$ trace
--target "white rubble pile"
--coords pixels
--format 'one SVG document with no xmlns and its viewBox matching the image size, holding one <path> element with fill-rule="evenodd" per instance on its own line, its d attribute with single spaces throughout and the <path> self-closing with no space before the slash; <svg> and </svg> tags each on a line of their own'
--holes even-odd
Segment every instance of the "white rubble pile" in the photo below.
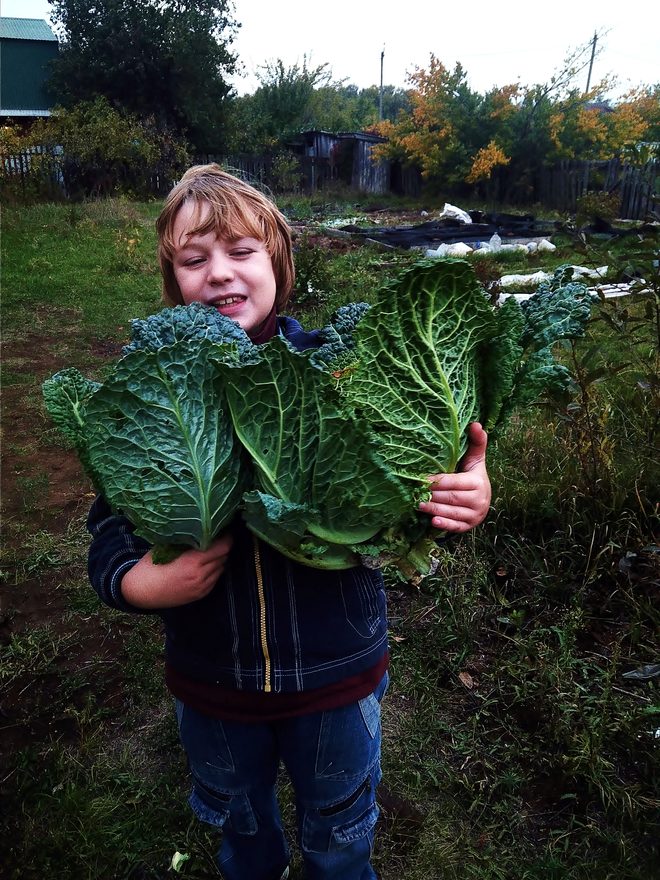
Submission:
<svg viewBox="0 0 660 880">
<path fill-rule="evenodd" d="M 522 274 L 511 274 L 502 276 L 499 283 L 502 287 L 507 287 L 522 284 L 528 284 L 537 285 L 551 278 L 553 273 L 540 270 L 534 273 Z M 607 274 L 609 266 L 602 266 L 595 269 L 573 265 L 573 279 L 576 280 L 583 278 L 596 279 L 596 280 L 604 278 Z"/>
<path fill-rule="evenodd" d="M 437 249 L 426 249 L 426 257 L 464 256 L 473 251 L 476 255 L 515 252 L 528 254 L 540 252 L 551 252 L 556 250 L 556 246 L 547 239 L 531 240 L 526 243 L 519 242 L 503 244 L 500 235 L 496 233 L 486 242 L 478 242 L 471 246 L 463 242 L 452 244 L 440 244 Z M 445 208 L 452 207 L 445 204 Z"/>
</svg>

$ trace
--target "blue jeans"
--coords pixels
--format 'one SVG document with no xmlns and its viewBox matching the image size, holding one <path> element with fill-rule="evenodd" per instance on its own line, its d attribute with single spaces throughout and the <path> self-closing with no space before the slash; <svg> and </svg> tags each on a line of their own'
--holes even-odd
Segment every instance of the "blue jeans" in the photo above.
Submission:
<svg viewBox="0 0 660 880">
<path fill-rule="evenodd" d="M 370 859 L 378 810 L 374 794 L 380 778 L 380 702 L 389 682 L 386 674 L 373 694 L 346 707 L 271 723 L 239 723 L 212 719 L 177 701 L 178 726 L 194 782 L 190 803 L 198 818 L 224 831 L 217 861 L 225 880 L 278 880 L 290 860 L 283 831 L 274 788 L 280 759 L 289 774 L 295 793 L 298 839 L 308 880 L 377 880 Z"/>
</svg>

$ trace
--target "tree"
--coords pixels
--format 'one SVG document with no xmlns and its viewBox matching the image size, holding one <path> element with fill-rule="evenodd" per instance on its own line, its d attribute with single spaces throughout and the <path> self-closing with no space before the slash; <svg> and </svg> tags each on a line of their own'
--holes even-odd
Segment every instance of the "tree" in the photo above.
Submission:
<svg viewBox="0 0 660 880">
<path fill-rule="evenodd" d="M 281 58 L 261 66 L 258 76 L 260 84 L 253 94 L 243 96 L 233 101 L 230 121 L 231 135 L 231 152 L 257 153 L 275 149 L 300 132 L 309 129 L 319 129 L 333 132 L 363 130 L 373 127 L 378 121 L 379 89 L 375 86 L 361 90 L 355 85 L 333 80 L 332 73 L 327 63 L 312 67 L 305 55 L 302 64 L 293 64 L 287 68 Z M 385 86 L 383 90 L 383 105 L 385 118 L 395 119 L 402 110 L 409 110 L 410 102 L 407 93 L 392 86 Z"/>
<path fill-rule="evenodd" d="M 384 85 L 382 105 L 383 109 L 383 120 L 394 122 L 403 114 L 408 114 L 412 113 L 411 92 L 391 85 Z M 364 127 L 373 126 L 379 122 L 380 97 L 380 87 L 375 85 L 359 90 L 356 96 L 358 107 L 357 112 L 361 121 L 359 126 Z"/>
<path fill-rule="evenodd" d="M 408 76 L 412 87 L 410 94 L 412 113 L 402 114 L 396 122 L 385 121 L 378 126 L 378 131 L 390 140 L 375 150 L 383 158 L 397 158 L 418 165 L 427 181 L 444 186 L 452 186 L 464 180 L 471 167 L 471 159 L 475 152 L 488 142 L 486 132 L 480 129 L 483 99 L 469 88 L 465 71 L 459 63 L 450 71 L 432 54 L 428 69 L 417 68 Z"/>
<path fill-rule="evenodd" d="M 591 41 L 570 53 L 559 70 L 548 82 L 527 86 L 517 83 L 495 88 L 482 95 L 469 90 L 465 73 L 459 64 L 451 71 L 432 55 L 427 69 L 417 68 L 409 75 L 411 112 L 380 124 L 377 130 L 388 138 L 388 142 L 375 148 L 376 155 L 417 165 L 432 187 L 460 191 L 467 184 L 480 186 L 491 181 L 493 194 L 502 182 L 499 196 L 505 201 L 525 200 L 533 196 L 538 172 L 542 166 L 563 159 L 602 159 L 620 155 L 635 156 L 640 143 L 653 142 L 660 136 L 660 109 L 658 86 L 636 89 L 611 108 L 598 99 L 612 85 L 605 80 L 585 93 L 576 83 L 576 77 L 583 74 L 591 56 Z M 497 170 L 505 167 L 507 171 L 499 176 Z"/>
<path fill-rule="evenodd" d="M 198 150 L 219 152 L 223 146 L 223 127 L 230 88 L 225 78 L 236 70 L 236 56 L 229 50 L 236 26 L 229 14 L 231 0 L 95 0 L 94 4 L 81 0 L 51 0 L 53 22 L 63 42 L 59 56 L 52 64 L 51 88 L 65 108 L 103 95 L 114 106 L 143 117 L 153 116 L 159 125 L 185 135 Z"/>
<path fill-rule="evenodd" d="M 657 151 L 644 150 L 644 147 L 660 142 L 660 84 L 635 89 L 623 96 L 606 119 L 610 139 L 616 150 L 632 159 L 643 159 L 645 153 L 656 155 Z"/>
<path fill-rule="evenodd" d="M 261 84 L 253 94 L 241 97 L 234 102 L 232 128 L 234 133 L 233 146 L 234 151 L 252 153 L 271 150 L 284 141 L 303 130 L 319 126 L 318 117 L 314 107 L 315 89 L 330 86 L 332 75 L 327 64 L 311 67 L 305 55 L 302 64 L 294 64 L 287 68 L 281 58 L 262 65 L 257 75 Z"/>
</svg>

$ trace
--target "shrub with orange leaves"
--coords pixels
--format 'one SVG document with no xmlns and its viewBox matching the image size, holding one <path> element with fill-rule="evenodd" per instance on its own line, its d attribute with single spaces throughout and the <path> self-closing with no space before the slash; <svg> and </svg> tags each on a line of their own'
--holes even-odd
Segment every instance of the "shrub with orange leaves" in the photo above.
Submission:
<svg viewBox="0 0 660 880">
<path fill-rule="evenodd" d="M 469 183 L 475 183 L 479 181 L 488 179 L 495 167 L 509 164 L 510 159 L 494 140 L 491 140 L 487 146 L 479 149 L 474 158 L 471 169 L 465 179 Z"/>
</svg>

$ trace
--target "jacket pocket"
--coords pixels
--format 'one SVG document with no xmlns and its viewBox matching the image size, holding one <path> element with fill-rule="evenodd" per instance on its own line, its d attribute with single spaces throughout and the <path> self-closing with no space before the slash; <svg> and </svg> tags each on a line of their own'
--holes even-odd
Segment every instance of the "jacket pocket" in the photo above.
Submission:
<svg viewBox="0 0 660 880">
<path fill-rule="evenodd" d="M 361 637 L 367 639 L 372 638 L 380 626 L 384 603 L 384 593 L 380 574 L 362 568 L 350 569 L 350 574 L 341 575 L 340 587 L 346 620 L 352 629 Z"/>
</svg>

